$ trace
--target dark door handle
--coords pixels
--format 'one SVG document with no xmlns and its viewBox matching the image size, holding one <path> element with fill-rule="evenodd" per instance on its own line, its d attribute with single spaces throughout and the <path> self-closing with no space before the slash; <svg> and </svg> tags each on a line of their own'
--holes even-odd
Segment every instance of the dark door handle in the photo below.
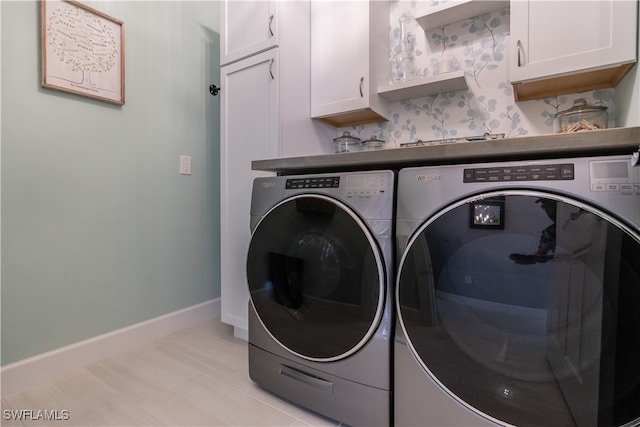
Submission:
<svg viewBox="0 0 640 427">
<path fill-rule="evenodd" d="M 221 88 L 216 86 L 217 85 L 211 84 L 209 88 L 209 91 L 212 96 L 217 96 Z"/>
</svg>

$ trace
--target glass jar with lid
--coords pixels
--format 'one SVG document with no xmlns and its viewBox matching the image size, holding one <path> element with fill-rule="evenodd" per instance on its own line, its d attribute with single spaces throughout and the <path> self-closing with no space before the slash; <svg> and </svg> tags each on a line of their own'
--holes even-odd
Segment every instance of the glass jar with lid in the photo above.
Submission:
<svg viewBox="0 0 640 427">
<path fill-rule="evenodd" d="M 585 98 L 575 99 L 572 107 L 566 110 L 557 113 L 554 118 L 553 127 L 554 133 L 566 133 L 604 129 L 608 128 L 608 118 L 607 107 L 603 106 L 595 106 L 588 104 Z"/>
<path fill-rule="evenodd" d="M 383 148 L 385 141 L 383 140 L 378 139 L 377 136 L 372 136 L 370 139 L 363 141 L 362 145 L 362 149 L 363 151 L 367 151 L 383 149 Z"/>
<path fill-rule="evenodd" d="M 342 153 L 349 152 L 360 151 L 361 147 L 361 142 L 360 138 L 351 135 L 349 131 L 344 131 L 343 135 L 334 139 L 333 140 L 333 145 L 334 153 Z"/>
</svg>

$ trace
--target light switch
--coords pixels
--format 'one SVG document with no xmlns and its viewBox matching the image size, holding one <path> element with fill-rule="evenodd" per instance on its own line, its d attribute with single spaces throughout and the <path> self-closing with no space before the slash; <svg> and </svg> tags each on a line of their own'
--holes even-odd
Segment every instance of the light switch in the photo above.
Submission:
<svg viewBox="0 0 640 427">
<path fill-rule="evenodd" d="M 191 175 L 191 163 L 192 161 L 191 156 L 181 155 L 180 158 L 180 174 L 183 175 Z"/>
</svg>

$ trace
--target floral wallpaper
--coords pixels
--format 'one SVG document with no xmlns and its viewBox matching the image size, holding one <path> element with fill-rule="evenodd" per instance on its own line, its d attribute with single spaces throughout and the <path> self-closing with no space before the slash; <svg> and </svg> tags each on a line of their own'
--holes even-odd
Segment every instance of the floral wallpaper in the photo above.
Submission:
<svg viewBox="0 0 640 427">
<path fill-rule="evenodd" d="M 446 93 L 391 103 L 391 121 L 340 129 L 339 134 L 347 130 L 365 140 L 373 136 L 386 141 L 385 148 L 396 148 L 405 143 L 423 141 L 453 142 L 456 138 L 464 138 L 488 134 L 502 134 L 506 137 L 549 134 L 553 132 L 552 125 L 555 113 L 571 108 L 575 99 L 585 98 L 589 104 L 608 107 L 609 119 L 612 127 L 614 89 L 607 89 L 530 101 L 515 102 L 509 78 L 509 52 L 510 20 L 508 8 L 474 17 L 426 32 L 419 25 L 414 18 L 440 1 L 392 0 L 390 6 L 390 61 L 403 47 L 413 53 L 415 60 L 416 76 L 428 77 L 438 73 L 439 60 L 446 57 L 454 60 L 445 69 L 464 71 L 468 86 L 468 90 Z M 406 35 L 406 41 L 402 42 L 401 25 Z"/>
</svg>

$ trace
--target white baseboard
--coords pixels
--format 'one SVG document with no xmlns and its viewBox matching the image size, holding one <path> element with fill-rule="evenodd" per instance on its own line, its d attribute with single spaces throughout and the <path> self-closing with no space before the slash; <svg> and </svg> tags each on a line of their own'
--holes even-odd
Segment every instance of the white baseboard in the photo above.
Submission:
<svg viewBox="0 0 640 427">
<path fill-rule="evenodd" d="M 133 325 L 101 335 L 6 365 L 0 368 L 1 397 L 13 394 L 71 372 L 101 359 L 124 351 L 177 331 L 188 328 L 211 319 L 220 317 L 221 308 L 220 297 Z"/>
<path fill-rule="evenodd" d="M 241 328 L 237 326 L 234 326 L 234 337 L 247 341 L 249 340 L 248 334 L 248 330 L 246 329 Z"/>
</svg>

